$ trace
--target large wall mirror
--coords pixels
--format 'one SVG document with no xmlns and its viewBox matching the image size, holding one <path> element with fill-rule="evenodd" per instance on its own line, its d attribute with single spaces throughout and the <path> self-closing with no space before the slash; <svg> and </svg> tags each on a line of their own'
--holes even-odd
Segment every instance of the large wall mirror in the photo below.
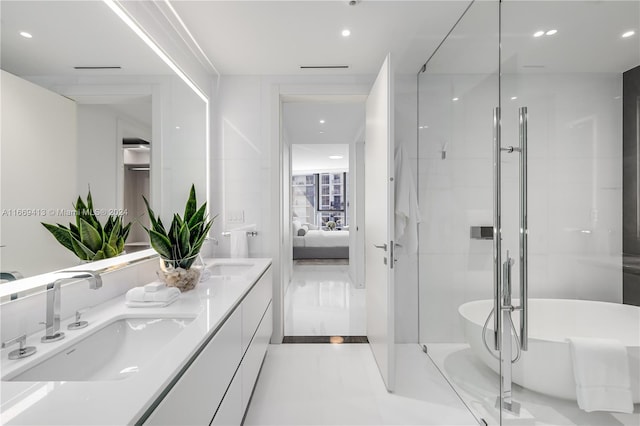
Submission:
<svg viewBox="0 0 640 426">
<path fill-rule="evenodd" d="M 111 213 L 124 213 L 124 222 L 135 221 L 125 247 L 128 253 L 145 247 L 149 239 L 140 225 L 148 222 L 142 201 L 143 194 L 149 199 L 155 211 L 168 219 L 183 209 L 190 185 L 195 184 L 199 197 L 204 202 L 206 186 L 207 107 L 204 101 L 186 84 L 126 25 L 102 1 L 2 1 L 0 5 L 1 27 L 1 116 L 2 126 L 0 144 L 1 176 L 0 269 L 3 280 L 30 276 L 78 265 L 82 261 L 57 242 L 40 222 L 65 224 L 75 221 L 73 205 L 79 195 L 85 198 L 90 187 L 97 214 L 103 223 Z"/>
</svg>

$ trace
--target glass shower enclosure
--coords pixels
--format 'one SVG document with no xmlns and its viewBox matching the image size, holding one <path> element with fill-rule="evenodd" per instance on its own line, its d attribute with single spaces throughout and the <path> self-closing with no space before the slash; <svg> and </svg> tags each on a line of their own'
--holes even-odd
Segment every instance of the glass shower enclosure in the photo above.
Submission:
<svg viewBox="0 0 640 426">
<path fill-rule="evenodd" d="M 473 1 L 440 46 L 418 73 L 418 186 L 420 209 L 425 217 L 419 228 L 420 342 L 427 347 L 428 354 L 479 421 L 489 424 L 640 424 L 640 303 L 633 265 L 638 253 L 628 253 L 639 246 L 638 153 L 640 147 L 638 101 L 640 67 L 640 1 Z"/>
</svg>

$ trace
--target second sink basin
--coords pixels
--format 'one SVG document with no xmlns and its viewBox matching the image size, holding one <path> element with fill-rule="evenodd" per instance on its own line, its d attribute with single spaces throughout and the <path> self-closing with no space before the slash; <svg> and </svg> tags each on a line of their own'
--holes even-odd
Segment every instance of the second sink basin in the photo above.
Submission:
<svg viewBox="0 0 640 426">
<path fill-rule="evenodd" d="M 124 379 L 136 373 L 151 359 L 161 351 L 162 347 L 181 332 L 192 320 L 191 318 L 125 318 L 118 319 L 95 331 L 79 342 L 46 359 L 13 378 L 3 379 L 13 381 L 104 381 Z"/>
<path fill-rule="evenodd" d="M 238 276 L 243 275 L 249 271 L 255 264 L 249 263 L 226 263 L 224 264 L 218 264 L 214 265 L 209 268 L 210 273 L 214 276 Z"/>
</svg>

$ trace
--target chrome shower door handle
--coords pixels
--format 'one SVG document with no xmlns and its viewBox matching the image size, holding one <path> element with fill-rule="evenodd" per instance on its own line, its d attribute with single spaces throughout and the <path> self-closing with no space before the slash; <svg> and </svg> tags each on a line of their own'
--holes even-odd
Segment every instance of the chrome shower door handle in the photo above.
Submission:
<svg viewBox="0 0 640 426">
<path fill-rule="evenodd" d="M 501 269 L 502 265 L 501 256 L 501 152 L 500 107 L 495 107 L 493 115 L 493 167 L 494 191 L 493 198 L 494 204 L 493 208 L 494 212 L 493 224 L 494 228 L 493 233 L 493 255 L 494 269 L 493 273 L 494 283 L 494 350 L 501 350 L 501 330 L 502 326 L 501 303 Z"/>
<path fill-rule="evenodd" d="M 528 219 L 527 212 L 528 208 L 527 203 L 528 199 L 527 184 L 527 138 L 528 134 L 527 123 L 527 107 L 520 107 L 519 112 L 520 168 L 520 246 L 519 254 L 520 260 L 520 345 L 522 350 L 528 350 Z"/>
</svg>

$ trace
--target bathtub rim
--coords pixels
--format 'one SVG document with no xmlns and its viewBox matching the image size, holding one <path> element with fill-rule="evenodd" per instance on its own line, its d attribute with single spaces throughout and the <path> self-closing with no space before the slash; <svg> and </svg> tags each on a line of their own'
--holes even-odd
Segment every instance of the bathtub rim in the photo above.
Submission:
<svg viewBox="0 0 640 426">
<path fill-rule="evenodd" d="M 493 306 L 493 299 L 480 299 L 463 303 L 458 308 L 459 315 L 465 320 L 475 324 L 482 328 L 486 319 L 486 316 L 477 322 L 469 316 L 467 310 L 473 306 L 487 304 L 489 308 L 487 311 L 487 315 Z M 603 305 L 616 305 L 617 307 L 624 306 L 622 309 L 635 310 L 640 310 L 640 307 L 632 305 L 627 305 L 620 303 L 608 302 L 592 300 L 572 299 L 542 298 L 529 298 L 529 303 L 537 301 L 552 301 L 574 303 L 586 303 Z M 560 343 L 567 344 L 569 336 L 562 338 L 541 337 L 540 335 L 533 334 L 529 331 L 529 339 L 547 342 Z M 621 342 L 626 348 L 635 348 L 640 350 L 640 340 L 638 345 L 633 344 L 629 345 Z M 493 332 L 493 321 L 488 321 L 487 330 Z M 519 299 L 513 299 L 513 303 L 516 307 L 519 303 Z"/>
</svg>

